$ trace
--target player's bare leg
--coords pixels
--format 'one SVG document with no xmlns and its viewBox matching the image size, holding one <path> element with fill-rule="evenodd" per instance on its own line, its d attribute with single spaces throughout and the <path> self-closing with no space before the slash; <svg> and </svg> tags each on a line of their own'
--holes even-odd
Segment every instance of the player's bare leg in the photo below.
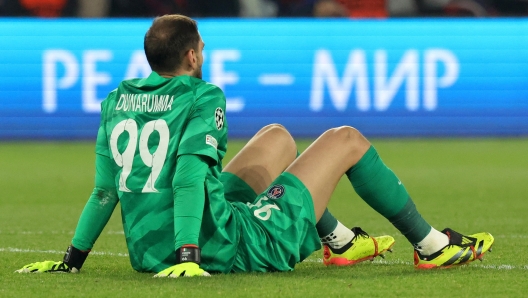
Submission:
<svg viewBox="0 0 528 298">
<path fill-rule="evenodd" d="M 370 142 L 352 127 L 341 127 L 328 130 L 309 146 L 286 170 L 300 179 L 309 190 L 313 199 L 316 218 L 318 220 L 322 215 L 340 179 L 352 166 L 356 164 L 370 147 Z"/>
<path fill-rule="evenodd" d="M 271 184 L 295 159 L 297 155 L 297 148 L 294 140 L 287 130 L 283 126 L 276 124 L 272 124 L 261 129 L 229 163 L 224 169 L 224 171 L 235 175 L 240 178 L 252 188 L 257 194 L 265 191 Z M 341 223 L 325 208 L 322 216 L 318 217 L 317 230 L 326 251 L 328 246 L 346 251 L 348 246 L 356 235 L 353 231 L 360 232 L 360 228 L 349 229 Z M 239 201 L 243 201 L 245 196 L 239 195 L 227 195 L 228 199 L 232 197 Z M 226 195 L 231 191 L 239 191 L 233 188 L 231 183 L 230 187 L 226 187 Z M 325 257 L 323 260 L 325 264 L 329 264 L 335 261 Z M 353 262 L 349 260 L 341 265 L 349 265 L 355 263 L 355 257 Z M 391 246 L 394 241 L 391 237 L 392 242 L 387 245 Z M 245 202 L 251 203 L 254 201 L 250 200 Z M 247 197 L 251 200 L 251 195 Z"/>
<path fill-rule="evenodd" d="M 261 129 L 224 168 L 224 172 L 232 173 L 239 177 L 253 189 L 256 194 L 261 193 L 266 190 L 277 177 L 294 161 L 298 154 L 296 144 L 293 138 L 287 130 L 282 125 L 276 124 L 270 124 Z M 318 229 L 322 238 L 334 232 L 339 236 L 346 239 L 353 237 L 349 230 L 340 224 L 327 210 L 322 222 L 318 223 Z M 337 227 L 339 231 L 334 231 Z"/>
<path fill-rule="evenodd" d="M 272 183 L 295 159 L 298 153 L 295 141 L 290 134 L 283 126 L 276 124 L 271 124 L 261 129 L 225 167 L 224 171 L 235 175 L 240 178 L 252 188 L 256 194 L 264 192 Z M 340 222 L 326 209 L 325 209 L 316 226 L 321 242 L 325 245 L 332 245 L 333 247 L 340 248 L 348 244 L 354 238 L 355 234 Z M 235 197 L 239 201 L 244 200 L 243 196 L 235 196 L 231 195 L 230 197 Z M 252 203 L 253 199 L 245 202 Z M 231 190 L 226 188 L 226 192 Z"/>
<path fill-rule="evenodd" d="M 225 166 L 223 171 L 231 173 L 236 175 L 247 183 L 257 194 L 263 192 L 295 159 L 297 155 L 297 148 L 294 140 L 287 130 L 283 126 L 276 124 L 271 124 L 264 127 L 253 137 L 249 141 L 235 157 Z"/>
<path fill-rule="evenodd" d="M 463 264 L 480 258 L 489 249 L 493 242 L 493 237 L 488 233 L 480 233 L 468 236 L 464 236 L 449 229 L 440 232 L 433 228 L 422 218 L 402 183 L 390 169 L 384 164 L 374 148 L 360 132 L 351 127 L 345 126 L 329 130 L 320 137 L 298 158 L 285 170 L 301 180 L 311 193 L 313 201 L 316 219 L 322 215 L 339 180 L 344 173 L 348 177 L 354 188 L 363 200 L 392 223 L 415 247 L 415 268 L 425 269 Z"/>
<path fill-rule="evenodd" d="M 370 142 L 356 130 L 350 127 L 342 127 L 329 130 L 317 139 L 286 171 L 292 173 L 303 182 L 310 192 L 312 196 L 317 221 L 326 211 L 326 207 L 337 184 L 343 175 L 352 165 L 356 164 L 370 147 Z M 372 260 L 377 256 L 382 256 L 385 251 L 390 250 L 394 244 L 394 238 L 390 236 L 371 237 L 359 227 L 351 229 L 352 237 L 346 241 L 332 241 L 333 235 L 322 239 L 324 246 L 323 261 L 325 265 L 338 265 L 342 266 L 351 265 L 368 260 Z"/>
</svg>

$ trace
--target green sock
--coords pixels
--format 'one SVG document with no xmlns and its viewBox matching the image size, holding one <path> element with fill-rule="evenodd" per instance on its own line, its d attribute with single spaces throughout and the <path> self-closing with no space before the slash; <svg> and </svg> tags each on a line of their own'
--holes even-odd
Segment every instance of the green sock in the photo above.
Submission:
<svg viewBox="0 0 528 298">
<path fill-rule="evenodd" d="M 382 161 L 374 147 L 372 145 L 358 163 L 348 170 L 346 174 L 359 196 L 371 207 L 387 219 L 413 244 L 417 243 L 424 239 L 432 228 L 421 216 L 418 212 L 412 200 L 401 182 L 392 171 Z"/>
<path fill-rule="evenodd" d="M 318 234 L 320 238 L 324 237 L 330 234 L 334 231 L 338 224 L 338 222 L 336 218 L 327 210 L 326 208 L 322 216 L 318 222 L 317 221 L 316 227 Z"/>
<path fill-rule="evenodd" d="M 409 198 L 405 206 L 395 215 L 387 219 L 406 237 L 411 244 L 415 244 L 421 241 L 428 235 L 432 228 L 429 224 L 425 221 L 417 210 L 415 205 L 413 201 Z"/>
</svg>

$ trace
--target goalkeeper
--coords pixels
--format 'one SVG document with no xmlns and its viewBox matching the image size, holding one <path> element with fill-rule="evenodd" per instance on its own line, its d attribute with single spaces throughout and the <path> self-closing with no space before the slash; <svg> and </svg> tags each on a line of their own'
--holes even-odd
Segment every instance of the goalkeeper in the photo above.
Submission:
<svg viewBox="0 0 528 298">
<path fill-rule="evenodd" d="M 288 271 L 324 244 L 324 264 L 349 265 L 371 259 L 392 248 L 394 240 L 391 236 L 372 237 L 359 228 L 347 229 L 328 212 L 326 206 L 340 178 L 345 174 L 357 192 L 369 205 L 392 223 L 415 247 L 415 267 L 423 269 L 460 265 L 481 258 L 493 243 L 493 238 L 488 232 L 465 236 L 450 229 L 439 231 L 433 228 L 421 217 L 400 180 L 383 164 L 376 151 L 358 131 L 351 127 L 342 127 L 328 130 L 298 157 L 295 142 L 281 125 L 269 125 L 258 132 L 223 170 L 221 163 L 227 149 L 227 123 L 225 119 L 225 97 L 219 88 L 201 80 L 204 44 L 198 32 L 196 22 L 181 15 L 168 15 L 155 19 L 144 40 L 146 57 L 153 71 L 148 78 L 123 81 L 102 103 L 101 121 L 96 144 L 96 172 L 95 187 L 81 215 L 71 243 L 62 262 L 49 261 L 33 263 L 23 267 L 17 272 L 78 272 L 118 203 L 121 207 L 123 226 L 132 266 L 136 271 L 157 273 L 155 277 L 206 276 L 211 272 Z"/>
</svg>

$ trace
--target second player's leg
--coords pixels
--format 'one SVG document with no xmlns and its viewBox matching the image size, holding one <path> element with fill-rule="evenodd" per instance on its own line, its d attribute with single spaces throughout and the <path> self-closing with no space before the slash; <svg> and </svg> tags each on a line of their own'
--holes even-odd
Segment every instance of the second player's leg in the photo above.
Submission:
<svg viewBox="0 0 528 298">
<path fill-rule="evenodd" d="M 312 193 L 316 189 L 322 190 L 325 194 L 315 196 L 326 198 L 326 202 L 317 205 L 321 210 L 317 217 L 316 230 L 325 247 L 329 246 L 340 251 L 338 255 L 334 254 L 328 257 L 325 253 L 324 264 L 331 264 L 350 265 L 367 259 L 371 259 L 391 247 L 394 242 L 392 237 L 378 237 L 379 249 L 378 251 L 372 242 L 361 237 L 357 238 L 353 232 L 338 221 L 325 207 L 335 185 L 344 172 L 361 157 L 370 145 L 358 132 L 350 128 L 341 129 L 334 129 L 325 134 L 308 149 L 310 153 L 304 154 L 301 163 L 305 162 L 316 165 L 318 161 L 312 161 L 311 157 L 323 161 L 333 157 L 334 164 L 330 166 L 320 166 L 318 170 L 313 172 L 315 181 L 321 182 L 319 186 L 307 189 Z M 226 199 L 246 203 L 253 203 L 257 193 L 263 193 L 287 167 L 295 160 L 297 153 L 296 144 L 287 130 L 280 125 L 275 124 L 264 127 L 257 133 L 224 169 Z M 345 135 L 352 133 L 357 133 L 349 137 L 357 137 L 346 144 L 341 143 Z M 349 250 L 352 242 L 362 246 L 358 249 Z M 254 194 L 248 193 L 248 188 L 253 190 Z M 319 150 L 325 152 L 326 155 L 317 153 Z M 301 175 L 295 176 L 301 176 L 301 180 L 307 178 Z M 337 150 L 328 151 L 329 147 Z M 351 159 L 344 164 L 345 159 Z M 334 182 L 328 183 L 329 179 Z M 356 232 L 361 233 L 359 228 Z M 325 148 L 318 147 L 330 146 Z"/>
<path fill-rule="evenodd" d="M 298 178 L 310 192 L 314 207 L 315 215 L 319 227 L 323 219 L 327 216 L 326 207 L 337 184 L 343 175 L 352 167 L 357 164 L 371 147 L 370 142 L 355 129 L 351 127 L 342 127 L 329 130 L 322 135 L 285 170 Z M 351 265 L 374 258 L 391 249 L 395 242 L 393 237 L 387 236 L 371 237 L 358 226 L 350 230 L 339 223 L 333 230 L 328 230 L 326 236 L 319 234 L 324 247 L 323 263 L 327 265 L 332 264 L 342 266 Z"/>
<path fill-rule="evenodd" d="M 332 194 L 337 184 L 346 171 L 356 164 L 370 147 L 369 141 L 358 131 L 351 127 L 345 126 L 328 130 L 309 146 L 286 170 L 301 180 L 308 189 L 313 199 L 316 218 L 318 221 L 324 212 Z"/>
<path fill-rule="evenodd" d="M 357 130 L 351 127 L 340 127 L 326 132 L 319 138 L 286 170 L 301 180 L 311 193 L 316 217 L 319 218 L 323 213 L 340 177 L 345 174 L 358 194 L 365 202 L 391 222 L 415 247 L 415 267 L 423 269 L 445 267 L 463 264 L 481 258 L 494 242 L 493 237 L 488 233 L 481 233 L 465 236 L 449 229 L 440 232 L 429 225 L 421 216 L 402 183 L 398 178 L 383 162 L 374 148 Z"/>
<path fill-rule="evenodd" d="M 224 172 L 226 196 L 227 200 L 249 203 L 253 203 L 257 194 L 264 192 L 281 173 L 295 160 L 298 151 L 294 140 L 288 131 L 282 126 L 278 124 L 273 124 L 263 127 L 224 168 Z M 321 237 L 328 236 L 331 232 L 335 241 L 351 238 L 350 230 L 338 223 L 337 219 L 328 211 L 323 210 L 324 214 L 323 218 L 318 217 L 317 230 Z M 254 192 L 253 196 L 247 191 L 248 185 Z M 226 173 L 234 174 L 237 177 L 228 177 Z"/>
</svg>

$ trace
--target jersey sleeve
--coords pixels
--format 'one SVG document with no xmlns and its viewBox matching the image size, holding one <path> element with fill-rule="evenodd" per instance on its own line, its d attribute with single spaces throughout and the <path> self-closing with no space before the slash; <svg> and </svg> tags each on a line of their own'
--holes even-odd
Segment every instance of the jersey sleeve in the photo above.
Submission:
<svg viewBox="0 0 528 298">
<path fill-rule="evenodd" d="M 72 242 L 73 247 L 82 250 L 90 250 L 106 225 L 110 218 L 118 202 L 118 197 L 116 189 L 112 182 L 110 158 L 96 153 L 96 184 L 92 193 L 82 212 L 78 222 Z"/>
<path fill-rule="evenodd" d="M 178 157 L 176 172 L 173 180 L 174 202 L 174 220 L 175 242 L 175 250 L 186 244 L 200 245 L 198 243 L 205 201 L 205 194 L 204 185 L 208 167 L 207 162 L 199 156 L 195 155 L 182 155 Z"/>
<path fill-rule="evenodd" d="M 102 102 L 101 105 L 101 119 L 97 136 L 96 145 L 96 149 L 95 147 L 96 154 L 102 155 L 110 158 L 111 156 L 110 151 L 108 145 L 108 138 L 106 132 L 106 122 L 105 120 L 107 111 L 106 104 L 107 103 L 109 98 L 115 96 L 115 92 L 113 92 L 109 94 L 108 99 Z"/>
<path fill-rule="evenodd" d="M 192 109 L 181 140 L 178 149 L 178 155 L 191 154 L 205 156 L 212 165 L 216 165 L 221 159 L 218 153 L 218 145 L 220 141 L 225 139 L 227 132 L 227 126 L 225 116 L 226 99 L 221 89 L 211 84 L 208 84 L 201 88 L 206 89 L 202 94 L 197 93 L 197 99 Z"/>
</svg>

